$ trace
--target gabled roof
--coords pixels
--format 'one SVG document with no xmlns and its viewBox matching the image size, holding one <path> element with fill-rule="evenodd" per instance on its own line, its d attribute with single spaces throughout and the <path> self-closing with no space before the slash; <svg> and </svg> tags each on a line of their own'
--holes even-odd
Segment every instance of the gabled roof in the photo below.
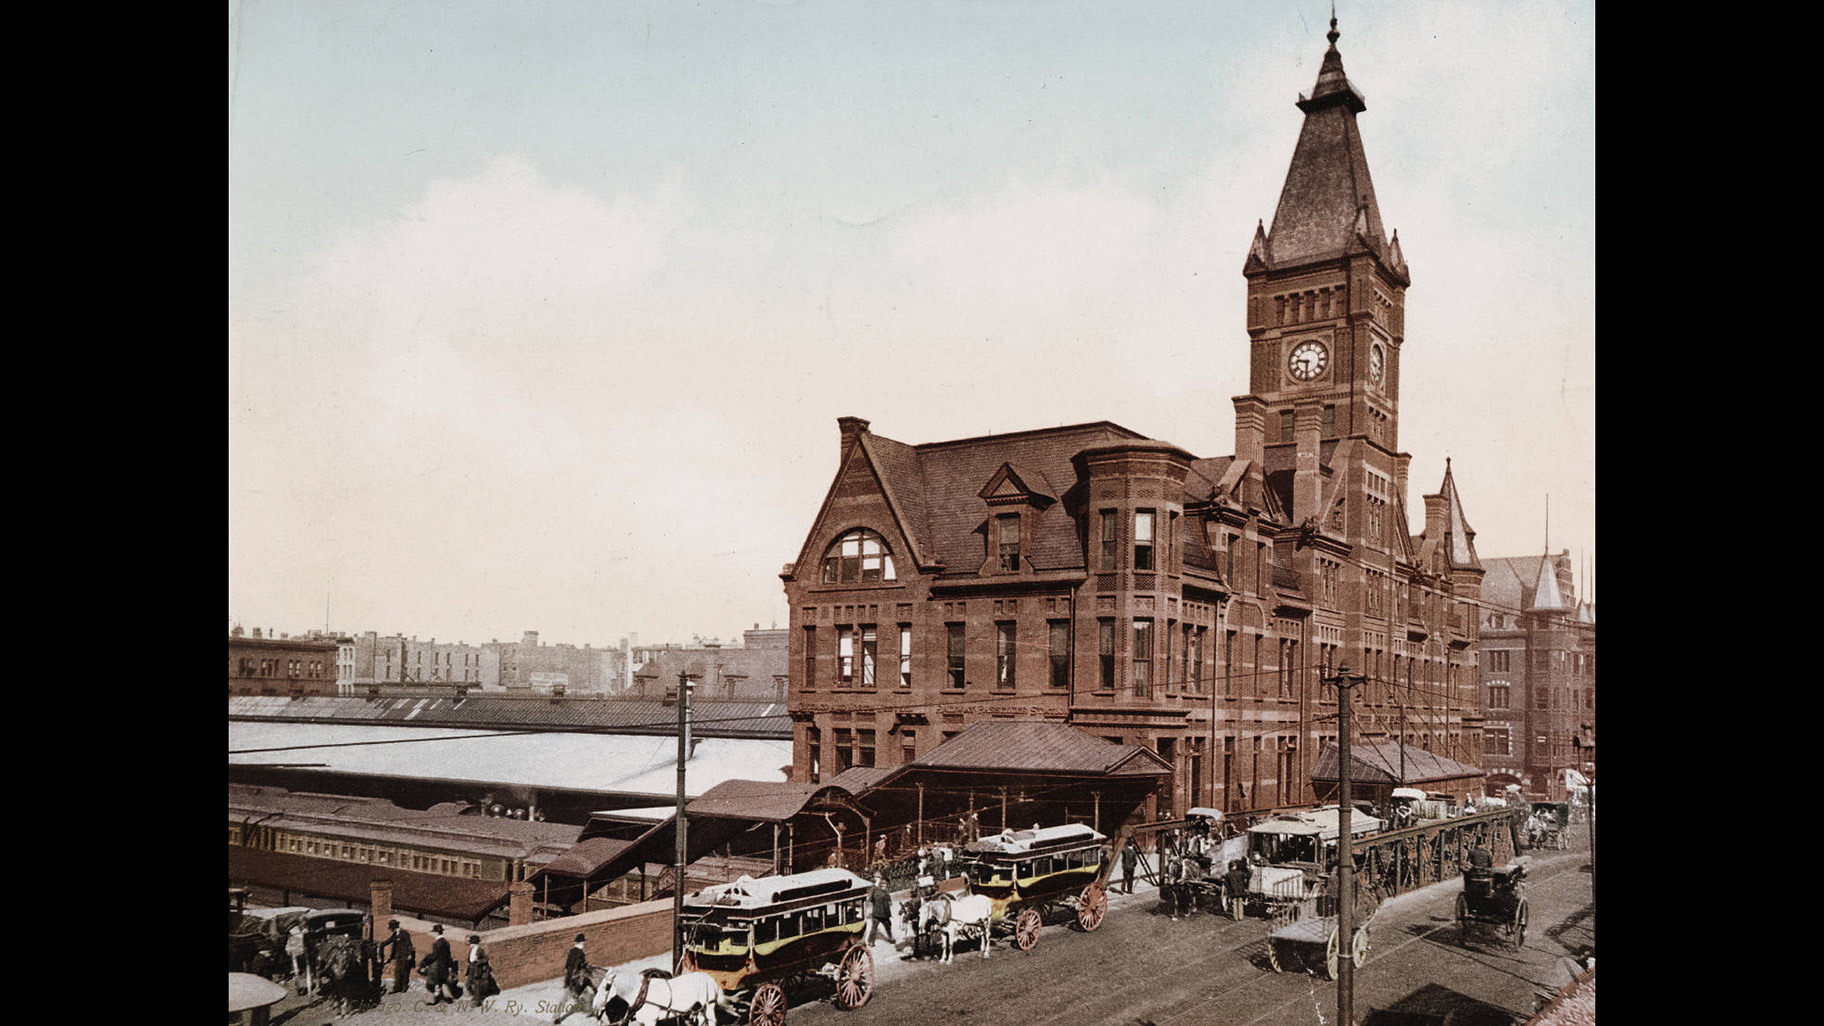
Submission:
<svg viewBox="0 0 1824 1026">
<path fill-rule="evenodd" d="M 1066 724 L 1056 722 L 989 719 L 977 722 L 907 766 L 913 767 L 1014 772 L 1044 772 L 1095 775 L 1150 775 L 1170 773 L 1170 766 L 1142 745 L 1117 745 Z"/>
<path fill-rule="evenodd" d="M 1396 742 L 1351 742 L 1352 782 L 1372 784 L 1412 784 L 1484 776 L 1484 771 L 1417 747 Z M 1335 742 L 1326 742 L 1311 773 L 1312 780 L 1333 781 L 1338 779 L 1338 748 Z M 1402 747 L 1405 753 L 1405 768 L 1403 780 L 1400 773 Z"/>
<path fill-rule="evenodd" d="M 1079 478 L 1072 460 L 1085 449 L 1127 441 L 1146 440 L 1144 436 L 1108 421 L 923 444 L 912 446 L 864 430 L 858 434 L 856 450 L 870 465 L 919 564 L 941 563 L 952 573 L 970 572 L 980 565 L 984 551 L 979 529 L 988 512 L 982 491 L 1005 470 L 1031 493 L 1060 501 Z M 1082 567 L 1085 559 L 1067 503 L 1055 500 L 1036 512 L 1027 559 L 1039 570 Z"/>
<path fill-rule="evenodd" d="M 687 805 L 687 816 L 710 816 L 770 822 L 782 822 L 790 819 L 829 791 L 829 797 L 845 800 L 849 792 L 832 784 L 727 780 L 718 784 Z"/>
</svg>

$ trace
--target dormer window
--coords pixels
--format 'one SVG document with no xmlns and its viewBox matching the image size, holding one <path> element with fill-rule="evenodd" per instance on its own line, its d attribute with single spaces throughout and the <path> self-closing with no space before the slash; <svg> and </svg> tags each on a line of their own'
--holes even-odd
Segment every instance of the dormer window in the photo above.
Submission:
<svg viewBox="0 0 1824 1026">
<path fill-rule="evenodd" d="M 1000 515 L 996 517 L 999 557 L 998 566 L 1002 572 L 1017 572 L 1020 568 L 1021 546 L 1021 518 L 1018 513 Z"/>
<path fill-rule="evenodd" d="M 896 580 L 896 574 L 890 551 L 879 534 L 868 529 L 858 529 L 849 532 L 837 540 L 826 552 L 823 565 L 823 583 L 868 583 Z"/>
</svg>

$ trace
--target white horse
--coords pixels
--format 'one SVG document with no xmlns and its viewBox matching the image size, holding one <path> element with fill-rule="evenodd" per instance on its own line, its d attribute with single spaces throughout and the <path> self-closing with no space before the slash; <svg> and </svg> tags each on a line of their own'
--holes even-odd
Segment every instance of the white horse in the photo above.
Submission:
<svg viewBox="0 0 1824 1026">
<path fill-rule="evenodd" d="M 988 958 L 991 945 L 992 902 L 987 896 L 975 894 L 959 897 L 944 892 L 923 903 L 920 910 L 919 932 L 924 932 L 929 925 L 938 925 L 943 939 L 943 953 L 939 962 L 952 962 L 955 941 L 960 937 L 972 932 L 979 933 L 981 940 L 981 958 Z"/>
<path fill-rule="evenodd" d="M 661 1019 L 689 1016 L 691 1022 L 717 1026 L 718 1021 L 716 1009 L 725 999 L 721 988 L 712 977 L 702 972 L 688 972 L 669 978 L 644 974 L 610 971 L 599 986 L 592 1005 L 592 1014 L 600 1020 L 606 1013 L 610 1022 L 655 1026 Z"/>
</svg>

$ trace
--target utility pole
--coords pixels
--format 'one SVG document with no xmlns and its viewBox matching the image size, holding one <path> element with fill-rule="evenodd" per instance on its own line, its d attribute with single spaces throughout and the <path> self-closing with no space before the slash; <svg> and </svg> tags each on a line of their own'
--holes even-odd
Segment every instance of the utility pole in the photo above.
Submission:
<svg viewBox="0 0 1824 1026">
<path fill-rule="evenodd" d="M 1339 723 L 1338 751 L 1339 765 L 1338 909 L 1337 915 L 1338 985 L 1338 1015 L 1341 1026 L 1354 1026 L 1353 1009 L 1354 974 L 1353 867 L 1350 723 L 1351 687 L 1366 678 L 1351 673 L 1344 661 L 1337 667 L 1337 675 L 1328 682 L 1338 687 Z"/>
<path fill-rule="evenodd" d="M 674 971 L 680 971 L 683 952 L 682 921 L 687 863 L 686 764 L 690 747 L 690 694 L 693 684 L 690 673 L 680 670 L 676 695 L 678 708 L 678 754 L 677 769 L 674 892 L 672 930 Z"/>
</svg>

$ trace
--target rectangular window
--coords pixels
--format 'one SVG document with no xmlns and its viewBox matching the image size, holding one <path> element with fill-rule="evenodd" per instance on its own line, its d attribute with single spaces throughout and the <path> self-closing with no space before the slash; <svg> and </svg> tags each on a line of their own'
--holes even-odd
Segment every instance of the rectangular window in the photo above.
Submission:
<svg viewBox="0 0 1824 1026">
<path fill-rule="evenodd" d="M 1183 647 L 1185 661 L 1184 676 L 1188 683 L 1190 693 L 1200 693 L 1201 687 L 1200 643 L 1196 628 L 1186 623 L 1183 627 L 1184 637 Z"/>
<path fill-rule="evenodd" d="M 1065 621 L 1052 621 L 1049 625 L 1050 683 L 1053 688 L 1065 688 L 1069 686 L 1070 678 L 1069 624 Z"/>
<path fill-rule="evenodd" d="M 952 689 L 962 689 L 965 685 L 964 632 L 964 625 L 960 623 L 949 623 L 947 627 L 948 640 L 947 659 L 947 669 L 949 685 Z"/>
<path fill-rule="evenodd" d="M 1139 698 L 1149 697 L 1151 692 L 1152 646 L 1152 620 L 1137 620 L 1133 624 L 1134 652 L 1133 651 L 1134 697 Z"/>
<path fill-rule="evenodd" d="M 1336 436 L 1336 407 L 1332 405 L 1325 405 L 1322 412 L 1321 433 L 1323 438 L 1332 438 Z"/>
<path fill-rule="evenodd" d="M 1148 510 L 1135 513 L 1134 540 L 1134 570 L 1153 570 L 1153 547 L 1154 535 L 1153 530 L 1154 514 Z"/>
<path fill-rule="evenodd" d="M 854 635 L 852 626 L 838 627 L 838 653 L 839 683 L 843 686 L 852 686 L 854 679 Z"/>
<path fill-rule="evenodd" d="M 903 729 L 902 734 L 902 763 L 911 763 L 917 758 L 916 733 L 911 729 Z"/>
<path fill-rule="evenodd" d="M 1511 651 L 1507 650 L 1487 651 L 1489 665 L 1488 669 L 1493 672 L 1511 672 Z"/>
<path fill-rule="evenodd" d="M 997 623 L 996 628 L 996 676 L 997 688 L 1013 689 L 1015 683 L 1016 625 L 1012 623 Z"/>
<path fill-rule="evenodd" d="M 862 687 L 873 688 L 876 682 L 877 650 L 877 633 L 875 624 L 865 624 L 860 627 L 862 671 Z"/>
<path fill-rule="evenodd" d="M 817 685 L 816 672 L 817 661 L 816 644 L 816 627 L 807 625 L 803 630 L 803 675 L 799 685 L 804 688 L 813 688 Z"/>
<path fill-rule="evenodd" d="M 1504 756 L 1511 756 L 1511 733 L 1508 727 L 1489 727 L 1484 730 L 1485 746 L 1485 754 Z"/>
<path fill-rule="evenodd" d="M 1098 624 L 1099 632 L 1099 686 L 1104 690 L 1112 690 L 1115 686 L 1115 623 L 1111 620 L 1100 620 Z"/>
<path fill-rule="evenodd" d="M 899 626 L 899 670 L 900 678 L 899 687 L 904 688 L 910 688 L 912 681 L 911 656 L 912 636 L 912 624 L 902 622 Z"/>
<path fill-rule="evenodd" d="M 821 759 L 821 730 L 815 726 L 807 728 L 809 780 L 813 783 L 820 783 Z"/>
<path fill-rule="evenodd" d="M 1279 442 L 1294 442 L 1295 414 L 1293 410 L 1282 410 L 1279 416 Z"/>
<path fill-rule="evenodd" d="M 1488 707 L 1500 709 L 1509 708 L 1510 696 L 1510 685 L 1491 685 L 1488 689 Z"/>
<path fill-rule="evenodd" d="M 1235 664 L 1237 631 L 1230 630 L 1226 633 L 1223 666 L 1223 692 L 1226 697 L 1235 695 L 1233 669 Z"/>
<path fill-rule="evenodd" d="M 1111 510 L 1103 510 L 1100 515 L 1100 535 L 1102 543 L 1102 559 L 1101 566 L 1104 571 L 1114 570 L 1118 564 L 1118 547 L 1117 514 Z"/>
<path fill-rule="evenodd" d="M 873 767 L 876 763 L 875 752 L 876 731 L 871 729 L 861 729 L 857 731 L 859 748 L 858 766 Z"/>
<path fill-rule="evenodd" d="M 853 741 L 852 732 L 849 728 L 834 728 L 835 765 L 838 773 L 854 766 L 852 745 Z"/>
<path fill-rule="evenodd" d="M 1019 514 L 1010 514 L 997 517 L 999 532 L 999 559 L 1000 571 L 1013 572 L 1020 570 L 1021 523 Z"/>
</svg>

